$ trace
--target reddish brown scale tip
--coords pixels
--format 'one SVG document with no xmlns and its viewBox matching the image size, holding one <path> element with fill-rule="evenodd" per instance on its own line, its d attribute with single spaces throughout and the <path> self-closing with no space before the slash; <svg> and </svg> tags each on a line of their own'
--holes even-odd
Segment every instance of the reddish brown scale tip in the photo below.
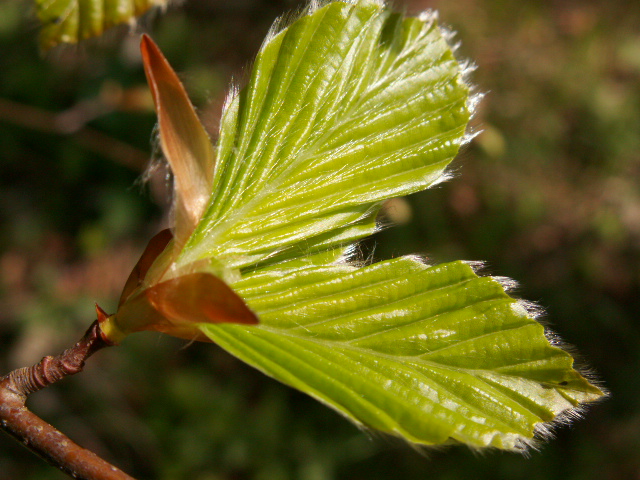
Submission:
<svg viewBox="0 0 640 480">
<path fill-rule="evenodd" d="M 109 316 L 96 302 L 95 307 L 98 324 L 102 324 L 106 321 Z"/>
</svg>

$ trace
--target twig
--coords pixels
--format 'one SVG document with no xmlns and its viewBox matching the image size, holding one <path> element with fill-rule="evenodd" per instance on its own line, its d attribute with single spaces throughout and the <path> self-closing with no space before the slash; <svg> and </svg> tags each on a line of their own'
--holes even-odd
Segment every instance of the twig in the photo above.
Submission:
<svg viewBox="0 0 640 480">
<path fill-rule="evenodd" d="M 135 480 L 128 475 L 91 452 L 76 444 L 63 434 L 28 410 L 25 404 L 28 395 L 52 384 L 67 376 L 81 372 L 87 358 L 97 351 L 113 344 L 103 337 L 98 320 L 96 320 L 77 344 L 56 357 L 46 356 L 36 365 L 15 370 L 0 379 L 0 428 L 19 441 L 32 451 L 73 478 L 85 480 Z"/>
</svg>

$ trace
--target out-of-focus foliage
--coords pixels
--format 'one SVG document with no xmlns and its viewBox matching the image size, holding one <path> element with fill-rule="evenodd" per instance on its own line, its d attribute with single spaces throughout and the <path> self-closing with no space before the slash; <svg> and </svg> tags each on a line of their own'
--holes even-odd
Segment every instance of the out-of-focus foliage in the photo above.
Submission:
<svg viewBox="0 0 640 480">
<path fill-rule="evenodd" d="M 512 454 L 477 457 L 461 447 L 423 457 L 401 445 L 367 437 L 324 406 L 257 373 L 211 345 L 190 345 L 151 333 L 130 339 L 117 349 L 98 353 L 82 375 L 35 395 L 28 401 L 34 410 L 78 440 L 141 478 L 188 478 L 323 479 L 346 478 L 538 479 L 635 478 L 640 474 L 640 382 L 636 376 L 640 363 L 640 170 L 640 5 L 627 2 L 461 0 L 405 3 L 410 13 L 434 6 L 463 42 L 461 54 L 474 59 L 479 67 L 473 79 L 487 93 L 476 122 L 484 131 L 456 163 L 462 175 L 437 189 L 388 206 L 388 215 L 400 219 L 412 215 L 412 223 L 384 231 L 374 255 L 380 259 L 420 250 L 439 262 L 460 258 L 489 260 L 489 271 L 520 279 L 519 294 L 548 308 L 547 319 L 566 341 L 577 344 L 612 392 L 612 397 L 528 459 Z M 113 309 L 124 280 L 146 240 L 160 228 L 160 210 L 155 202 L 163 182 L 152 183 L 146 195 L 133 185 L 150 150 L 148 140 L 154 121 L 137 52 L 137 40 L 103 43 L 93 49 L 62 50 L 43 60 L 38 54 L 34 28 L 22 2 L 0 2 L 0 261 L 0 372 L 32 363 L 74 341 L 93 317 L 93 300 Z M 184 81 L 214 132 L 223 90 L 232 74 L 241 77 L 274 17 L 293 6 L 295 2 L 256 0 L 237 2 L 190 0 L 153 23 L 153 35 Z M 0 479 L 64 479 L 11 440 L 0 436 Z M 209 106 L 202 101 L 209 96 L 219 99 Z"/>
<path fill-rule="evenodd" d="M 41 23 L 39 39 L 41 48 L 45 51 L 61 43 L 74 44 L 84 40 L 102 35 L 107 30 L 117 25 L 134 24 L 139 16 L 144 15 L 151 7 L 164 5 L 167 0 L 35 0 L 36 16 Z"/>
</svg>

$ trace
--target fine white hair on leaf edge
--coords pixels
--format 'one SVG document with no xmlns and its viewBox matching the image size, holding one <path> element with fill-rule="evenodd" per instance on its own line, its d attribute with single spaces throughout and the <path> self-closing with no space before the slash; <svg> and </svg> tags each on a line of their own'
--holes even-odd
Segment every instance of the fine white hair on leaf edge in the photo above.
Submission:
<svg viewBox="0 0 640 480">
<path fill-rule="evenodd" d="M 326 6 L 332 3 L 336 3 L 336 0 L 310 0 L 307 5 L 292 11 L 286 13 L 275 20 L 264 39 L 260 51 L 277 36 L 293 23 L 303 17 L 314 13 Z M 381 9 L 387 8 L 385 0 L 342 0 L 342 2 L 353 6 L 370 4 L 377 6 Z"/>
<path fill-rule="evenodd" d="M 557 429 L 569 425 L 573 422 L 582 418 L 588 407 L 587 404 L 582 404 L 567 408 L 557 413 L 551 421 L 537 423 L 534 428 L 534 438 L 539 439 L 543 441 L 547 441 L 555 437 L 555 433 Z M 537 450 L 535 443 L 532 447 Z"/>
<path fill-rule="evenodd" d="M 339 258 L 334 262 L 337 264 L 344 264 L 348 265 L 357 262 L 357 257 L 359 252 L 358 243 L 352 243 L 347 246 L 343 251 Z"/>
<path fill-rule="evenodd" d="M 466 145 L 470 143 L 471 142 L 484 131 L 482 128 L 475 128 L 472 126 L 468 126 L 467 131 L 463 137 L 462 140 L 462 144 L 460 145 Z"/>
<path fill-rule="evenodd" d="M 225 96 L 222 108 L 222 117 L 223 117 L 231 105 L 240 93 L 240 88 L 236 80 L 232 79 L 230 87 Z"/>
<path fill-rule="evenodd" d="M 425 23 L 425 25 L 429 27 L 435 23 L 439 23 L 439 14 L 437 10 L 429 9 L 418 14 L 417 18 L 421 21 Z"/>
<path fill-rule="evenodd" d="M 428 187 L 430 189 L 437 186 L 450 180 L 455 176 L 448 171 L 450 170 L 445 170 L 442 174 L 437 177 Z"/>
<path fill-rule="evenodd" d="M 403 257 L 418 264 L 419 264 L 425 268 L 429 268 L 433 266 L 435 266 L 434 265 L 430 263 L 428 257 L 418 254 L 410 254 Z"/>
<path fill-rule="evenodd" d="M 480 261 L 476 261 L 462 260 L 462 262 L 470 267 L 476 275 L 481 276 L 482 276 L 482 272 L 486 267 L 487 266 L 486 262 Z"/>
<path fill-rule="evenodd" d="M 457 35 L 457 32 L 445 25 L 439 24 L 440 31 L 443 38 L 450 48 L 454 54 L 458 50 L 461 45 L 461 41 L 454 41 Z"/>
<path fill-rule="evenodd" d="M 450 180 L 458 176 L 461 169 L 460 165 L 457 163 L 451 162 L 446 168 L 442 175 L 443 179 L 438 183 L 440 184 Z M 434 187 L 432 184 L 430 187 L 430 189 Z M 464 146 L 461 143 L 460 146 Z"/>
<path fill-rule="evenodd" d="M 518 287 L 517 281 L 505 276 L 491 276 L 492 279 L 500 284 L 506 293 L 514 292 Z"/>
<path fill-rule="evenodd" d="M 470 94 L 467 101 L 467 108 L 473 118 L 475 114 L 478 106 L 485 96 L 485 92 L 475 92 Z M 470 83 L 464 82 L 468 85 Z"/>
<path fill-rule="evenodd" d="M 476 71 L 478 67 L 476 63 L 469 59 L 464 59 L 459 61 L 460 69 L 460 73 L 462 77 L 466 79 L 469 75 Z"/>
<path fill-rule="evenodd" d="M 516 299 L 511 305 L 512 310 L 515 314 L 529 317 L 541 323 L 540 320 L 545 313 L 544 309 L 536 303 L 521 299 Z M 505 289 L 506 293 L 510 293 L 510 290 Z M 545 332 L 547 329 L 545 326 Z"/>
<path fill-rule="evenodd" d="M 460 146 L 464 146 L 469 144 L 470 143 L 479 135 L 484 131 L 480 128 L 478 129 L 474 129 L 474 128 L 469 126 L 466 131 L 464 135 L 460 138 L 459 143 Z"/>
</svg>

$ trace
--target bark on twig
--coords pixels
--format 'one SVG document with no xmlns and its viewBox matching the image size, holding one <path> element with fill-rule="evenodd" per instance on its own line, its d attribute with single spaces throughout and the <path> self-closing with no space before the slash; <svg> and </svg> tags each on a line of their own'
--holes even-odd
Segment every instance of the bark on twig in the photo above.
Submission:
<svg viewBox="0 0 640 480">
<path fill-rule="evenodd" d="M 133 478 L 102 459 L 92 452 L 79 446 L 53 427 L 28 410 L 25 404 L 28 395 L 64 378 L 82 371 L 86 359 L 102 348 L 112 345 L 102 335 L 97 319 L 78 343 L 57 356 L 46 356 L 35 366 L 17 369 L 0 379 L 0 428 L 15 438 L 32 451 L 73 478 L 88 480 L 134 480 Z"/>
</svg>

